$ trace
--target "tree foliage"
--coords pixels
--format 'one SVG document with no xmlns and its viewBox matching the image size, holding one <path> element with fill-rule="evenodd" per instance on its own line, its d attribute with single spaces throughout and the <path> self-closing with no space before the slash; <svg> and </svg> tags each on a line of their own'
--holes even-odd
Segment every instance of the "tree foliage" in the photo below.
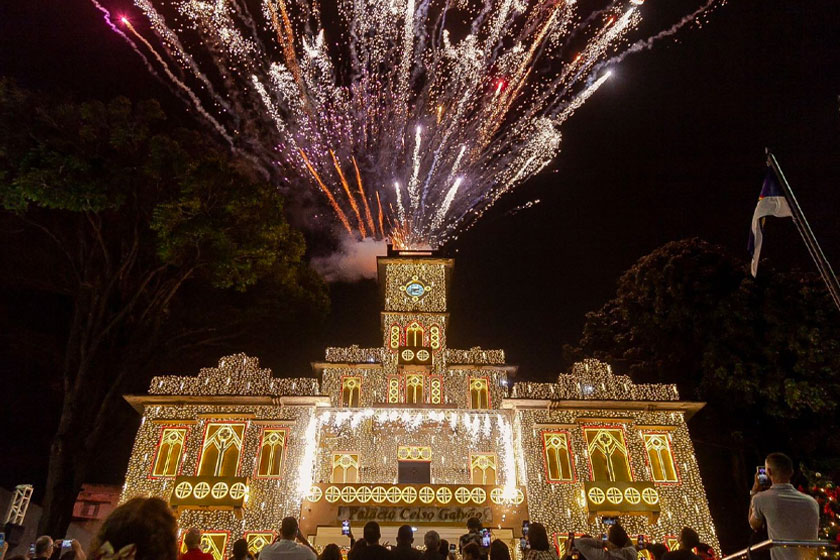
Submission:
<svg viewBox="0 0 840 560">
<path fill-rule="evenodd" d="M 42 529 L 63 534 L 76 494 L 98 449 L 113 427 L 112 419 L 123 391 L 141 388 L 168 357 L 201 351 L 211 364 L 218 356 L 215 349 L 245 340 L 256 326 L 326 310 L 326 297 L 322 284 L 304 263 L 305 242 L 284 218 L 282 199 L 272 185 L 251 174 L 237 159 L 199 133 L 172 125 L 156 101 L 135 102 L 120 97 L 107 103 L 58 101 L 23 90 L 6 81 L 0 81 L 0 203 L 6 211 L 0 218 L 10 241 L 4 248 L 8 274 L 6 281 L 63 297 L 70 308 L 61 371 L 63 398 L 61 417 L 51 450 Z M 220 305 L 203 305 L 214 296 Z"/>
</svg>

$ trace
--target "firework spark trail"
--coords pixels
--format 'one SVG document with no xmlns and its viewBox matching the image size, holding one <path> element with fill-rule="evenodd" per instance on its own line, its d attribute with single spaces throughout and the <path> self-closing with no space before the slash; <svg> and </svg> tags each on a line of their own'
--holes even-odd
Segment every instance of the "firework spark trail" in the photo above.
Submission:
<svg viewBox="0 0 840 560">
<path fill-rule="evenodd" d="M 707 0 L 704 4 L 691 13 L 685 16 L 680 20 L 669 28 L 658 33 L 646 39 L 637 41 L 620 54 L 609 59 L 601 63 L 596 67 L 596 71 L 606 66 L 612 66 L 620 63 L 629 55 L 643 51 L 652 49 L 656 42 L 662 39 L 673 36 L 675 34 L 686 25 L 691 23 L 699 16 L 705 13 L 717 4 L 725 3 L 726 0 Z"/>
<path fill-rule="evenodd" d="M 147 47 L 154 57 L 161 65 L 167 77 L 186 93 L 192 101 L 196 110 L 200 113 L 233 148 L 234 144 L 233 139 L 222 125 L 211 115 L 204 108 L 201 101 L 194 92 L 172 73 L 167 63 L 148 41 L 144 37 L 139 34 L 131 23 L 127 18 L 123 17 L 121 21 L 132 34 Z"/>
<path fill-rule="evenodd" d="M 364 191 L 361 176 L 355 157 L 351 157 L 354 168 L 359 194 L 363 202 L 368 225 L 373 236 L 376 236 L 376 231 L 367 198 Z"/>
<path fill-rule="evenodd" d="M 398 247 L 440 246 L 474 224 L 499 198 L 548 166 L 561 148 L 561 126 L 606 82 L 608 65 L 617 64 L 628 54 L 651 48 L 656 41 L 675 33 L 721 0 L 695 0 L 704 4 L 670 28 L 640 42 L 632 34 L 642 19 L 642 0 L 602 0 L 591 14 L 579 14 L 579 4 L 571 0 L 337 0 L 338 19 L 325 27 L 317 0 L 133 0 L 138 13 L 146 16 L 154 33 L 150 43 L 128 22 L 124 31 L 114 25 L 102 0 L 91 0 L 112 30 L 122 36 L 142 58 L 151 72 L 162 69 L 176 94 L 190 104 L 234 150 L 293 196 L 302 188 L 322 193 L 343 229 L 357 238 L 388 238 Z M 340 162 L 352 162 L 355 181 L 345 173 Z M 569 61 L 563 53 L 573 47 L 581 53 Z M 156 60 L 146 59 L 146 48 Z"/>
<path fill-rule="evenodd" d="M 142 60 L 148 71 L 156 78 L 161 79 L 159 75 L 151 64 L 149 60 L 137 46 L 135 42 L 113 23 L 110 12 L 96 0 L 91 0 L 91 1 L 95 8 L 103 14 L 103 18 L 109 28 L 120 36 L 129 44 L 132 49 Z"/>
</svg>

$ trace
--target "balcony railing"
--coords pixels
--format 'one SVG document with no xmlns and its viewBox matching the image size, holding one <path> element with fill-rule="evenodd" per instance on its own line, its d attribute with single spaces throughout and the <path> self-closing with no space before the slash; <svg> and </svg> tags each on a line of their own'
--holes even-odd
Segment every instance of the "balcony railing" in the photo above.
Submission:
<svg viewBox="0 0 840 560">
<path fill-rule="evenodd" d="M 520 506 L 525 500 L 525 494 L 522 488 L 518 487 L 506 489 L 500 486 L 488 485 L 392 484 L 362 483 L 333 484 L 322 483 L 313 485 L 307 498 L 310 503 L 325 502 L 329 504 L 348 505 L 395 506 L 417 505 L 433 507 L 460 506 Z"/>
<path fill-rule="evenodd" d="M 170 505 L 174 507 L 220 509 L 235 509 L 242 508 L 247 501 L 249 490 L 249 480 L 243 477 L 189 476 L 178 476 L 175 480 L 174 488 L 170 497 Z"/>
<path fill-rule="evenodd" d="M 768 539 L 732 554 L 725 556 L 720 560 L 738 560 L 742 558 L 748 558 L 754 552 L 780 547 L 800 549 L 802 550 L 815 549 L 832 550 L 837 548 L 837 544 L 831 542 L 827 540 L 778 540 Z"/>
<path fill-rule="evenodd" d="M 584 485 L 587 507 L 590 514 L 603 516 L 616 515 L 638 514 L 656 516 L 660 513 L 660 497 L 657 489 L 652 482 L 624 482 L 610 481 L 602 482 L 586 481 Z"/>
</svg>

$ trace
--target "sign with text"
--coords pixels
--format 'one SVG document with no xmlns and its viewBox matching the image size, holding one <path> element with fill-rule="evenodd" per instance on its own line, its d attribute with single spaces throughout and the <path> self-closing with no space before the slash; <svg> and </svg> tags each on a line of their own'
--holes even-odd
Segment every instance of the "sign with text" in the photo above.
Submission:
<svg viewBox="0 0 840 560">
<path fill-rule="evenodd" d="M 490 524 L 493 520 L 492 508 L 487 507 L 412 507 L 342 506 L 338 508 L 337 520 L 349 519 L 351 521 L 363 522 L 374 521 L 382 523 L 448 523 L 462 525 L 471 517 L 476 517 L 485 525 Z"/>
</svg>

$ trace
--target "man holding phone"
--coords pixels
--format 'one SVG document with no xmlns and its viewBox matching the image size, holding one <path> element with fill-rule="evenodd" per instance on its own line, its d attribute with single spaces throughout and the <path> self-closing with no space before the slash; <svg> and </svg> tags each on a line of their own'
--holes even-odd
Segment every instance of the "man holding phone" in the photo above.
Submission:
<svg viewBox="0 0 840 560">
<path fill-rule="evenodd" d="M 316 560 L 317 555 L 314 549 L 303 536 L 299 529 L 297 520 L 293 517 L 287 517 L 282 520 L 280 530 L 280 538 L 273 543 L 264 547 L 260 553 L 260 560 Z"/>
<path fill-rule="evenodd" d="M 800 492 L 789 483 L 794 472 L 792 460 L 782 453 L 771 453 L 765 460 L 765 472 L 771 483 L 769 487 L 763 486 L 759 479 L 760 472 L 756 472 L 748 520 L 750 525 L 756 532 L 766 525 L 768 537 L 774 540 L 814 540 L 818 539 L 819 521 L 819 508 L 815 499 Z M 813 556 L 812 550 L 795 548 L 775 547 L 770 550 L 771 560 L 801 560 Z"/>
</svg>

